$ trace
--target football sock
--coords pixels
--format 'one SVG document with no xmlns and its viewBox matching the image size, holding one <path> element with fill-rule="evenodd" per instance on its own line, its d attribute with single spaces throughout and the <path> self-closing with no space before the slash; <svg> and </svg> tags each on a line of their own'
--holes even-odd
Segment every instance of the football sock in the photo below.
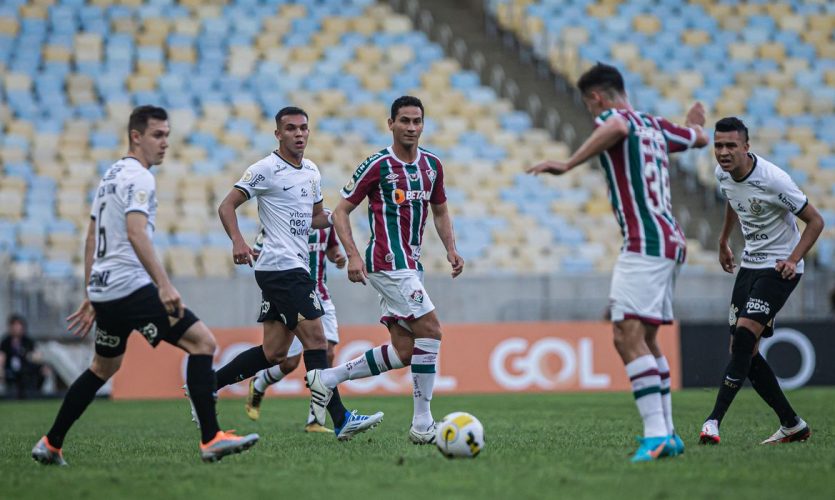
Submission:
<svg viewBox="0 0 835 500">
<path fill-rule="evenodd" d="M 186 375 L 187 385 L 190 398 L 198 418 L 202 442 L 206 443 L 212 440 L 220 429 L 217 419 L 216 407 L 216 390 L 215 373 L 212 367 L 212 355 L 193 355 L 188 356 Z"/>
<path fill-rule="evenodd" d="M 660 380 L 660 391 L 667 432 L 668 435 L 674 435 L 674 427 L 672 415 L 672 401 L 670 389 L 671 385 L 670 376 L 670 370 L 668 362 L 665 356 L 656 358 Z"/>
<path fill-rule="evenodd" d="M 411 361 L 411 369 L 414 389 L 413 394 L 414 411 L 412 425 L 422 430 L 434 423 L 431 413 L 430 405 L 433 393 L 438 355 L 441 344 L 440 340 L 425 338 L 416 338 Z"/>
<path fill-rule="evenodd" d="M 644 437 L 661 437 L 667 435 L 667 427 L 661 397 L 661 381 L 656 360 L 652 355 L 648 354 L 637 358 L 626 365 L 626 372 L 630 379 L 634 398 L 644 424 Z"/>
<path fill-rule="evenodd" d="M 347 411 L 342 402 L 337 388 L 333 388 L 333 393 L 330 401 L 326 408 L 332 419 L 335 427 L 341 427 L 344 425 L 345 415 Z M 314 350 L 305 350 L 303 356 L 306 371 L 317 369 L 323 370 L 328 368 L 327 353 L 326 349 L 316 349 Z"/>
<path fill-rule="evenodd" d="M 720 424 L 736 395 L 742 386 L 750 371 L 753 350 L 756 343 L 756 337 L 753 332 L 744 327 L 737 327 L 734 332 L 731 350 L 731 359 L 727 366 L 724 379 L 720 386 L 714 408 L 707 420 L 714 419 Z"/>
<path fill-rule="evenodd" d="M 286 375 L 281 369 L 280 365 L 277 365 L 261 371 L 255 376 L 254 385 L 255 390 L 261 393 L 265 392 L 269 386 L 281 381 Z"/>
<path fill-rule="evenodd" d="M 86 369 L 73 383 L 68 390 L 51 429 L 47 434 L 49 444 L 57 448 L 62 448 L 64 439 L 66 434 L 74 423 L 83 413 L 94 398 L 97 391 L 105 384 L 106 380 L 102 380 L 89 369 Z"/>
<path fill-rule="evenodd" d="M 217 371 L 217 388 L 218 390 L 226 386 L 249 378 L 259 371 L 272 366 L 264 354 L 263 347 L 259 345 L 251 348 L 241 353 L 228 363 Z"/>
<path fill-rule="evenodd" d="M 752 359 L 748 377 L 753 387 L 761 398 L 774 410 L 784 427 L 794 427 L 798 422 L 797 415 L 786 398 L 773 371 L 767 361 L 763 358 L 761 354 L 757 353 Z"/>
<path fill-rule="evenodd" d="M 404 364 L 399 358 L 395 349 L 389 345 L 381 345 L 367 351 L 362 355 L 336 367 L 322 371 L 322 381 L 327 387 L 332 388 L 345 381 L 375 376 L 393 369 L 403 368 Z"/>
</svg>

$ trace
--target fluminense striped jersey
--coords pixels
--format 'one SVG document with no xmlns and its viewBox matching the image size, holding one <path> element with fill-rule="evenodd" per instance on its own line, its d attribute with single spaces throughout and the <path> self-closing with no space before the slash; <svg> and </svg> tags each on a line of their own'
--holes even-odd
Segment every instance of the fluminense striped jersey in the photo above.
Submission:
<svg viewBox="0 0 835 500">
<path fill-rule="evenodd" d="M 697 136 L 693 129 L 676 125 L 663 118 L 628 109 L 609 109 L 596 118 L 595 123 L 597 127 L 610 119 L 624 119 L 629 125 L 629 133 L 625 138 L 600 155 L 609 190 L 610 202 L 624 238 L 622 251 L 667 258 L 683 263 L 686 255 L 686 242 L 684 234 L 672 213 L 669 172 L 669 153 L 681 152 L 693 146 Z"/>
<path fill-rule="evenodd" d="M 335 232 L 330 228 L 325 229 L 311 229 L 309 237 L 309 249 L 310 275 L 316 282 L 316 289 L 321 300 L 329 300 L 329 293 L 327 288 L 326 261 L 326 252 L 331 248 L 339 245 Z"/>
<path fill-rule="evenodd" d="M 390 147 L 371 156 L 362 163 L 342 190 L 342 196 L 354 205 L 359 205 L 367 196 L 368 200 L 368 214 L 371 234 L 366 253 L 366 265 L 368 272 L 408 269 L 422 270 L 420 259 L 423 233 L 429 210 L 429 204 L 441 204 L 446 202 L 442 165 L 437 156 L 419 147 L 416 162 L 408 163 L 398 160 Z"/>
</svg>

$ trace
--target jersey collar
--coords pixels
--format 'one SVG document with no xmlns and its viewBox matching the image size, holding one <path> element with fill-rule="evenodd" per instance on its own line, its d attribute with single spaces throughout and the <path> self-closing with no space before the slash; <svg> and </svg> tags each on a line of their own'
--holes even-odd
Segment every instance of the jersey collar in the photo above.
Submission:
<svg viewBox="0 0 835 500">
<path fill-rule="evenodd" d="M 420 162 L 422 155 L 421 149 L 418 146 L 416 158 L 414 162 L 408 162 L 404 161 L 397 157 L 393 150 L 393 147 L 389 146 L 387 149 L 388 153 L 397 161 L 404 165 L 416 165 Z"/>
<path fill-rule="evenodd" d="M 742 179 L 736 180 L 731 176 L 729 177 L 738 183 L 741 183 L 748 179 L 754 172 L 757 166 L 758 161 L 758 157 L 755 155 L 749 152 L 748 155 L 753 160 L 753 164 L 751 169 Z"/>
<path fill-rule="evenodd" d="M 274 150 L 273 153 L 276 156 L 282 161 L 288 165 L 296 170 L 301 170 L 303 166 L 304 158 L 302 158 L 302 161 L 299 166 L 294 165 L 293 163 L 287 160 L 280 155 L 277 150 Z"/>
</svg>

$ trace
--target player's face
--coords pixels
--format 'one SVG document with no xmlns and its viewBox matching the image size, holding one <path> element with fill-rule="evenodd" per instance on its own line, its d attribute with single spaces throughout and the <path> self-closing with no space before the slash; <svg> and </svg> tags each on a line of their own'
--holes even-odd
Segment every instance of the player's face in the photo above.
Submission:
<svg viewBox="0 0 835 500">
<path fill-rule="evenodd" d="M 299 158 L 303 156 L 309 136 L 309 132 L 308 119 L 303 115 L 300 114 L 296 115 L 287 115 L 282 117 L 279 124 L 279 128 L 275 131 L 275 135 L 279 142 L 281 148 L 294 157 Z"/>
<path fill-rule="evenodd" d="M 143 134 L 133 129 L 131 136 L 134 143 L 134 148 L 138 148 L 141 155 L 150 165 L 158 165 L 162 163 L 168 146 L 168 139 L 170 132 L 170 128 L 167 120 L 160 120 L 151 118 L 148 121 L 146 129 Z"/>
<path fill-rule="evenodd" d="M 724 171 L 729 172 L 738 168 L 742 167 L 746 164 L 749 147 L 748 143 L 739 131 L 721 132 L 716 131 L 714 137 L 714 151 L 717 162 Z"/>
<path fill-rule="evenodd" d="M 410 148 L 417 146 L 424 126 L 423 119 L 423 115 L 420 108 L 416 106 L 406 106 L 399 109 L 394 120 L 390 119 L 388 121 L 389 127 L 393 134 L 394 141 L 405 147 Z"/>
</svg>

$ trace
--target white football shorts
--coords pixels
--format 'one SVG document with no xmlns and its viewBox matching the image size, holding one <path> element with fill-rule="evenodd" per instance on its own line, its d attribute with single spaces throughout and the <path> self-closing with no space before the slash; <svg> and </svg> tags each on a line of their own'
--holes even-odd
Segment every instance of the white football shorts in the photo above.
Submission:
<svg viewBox="0 0 835 500">
<path fill-rule="evenodd" d="M 619 255 L 613 271 L 610 294 L 610 310 L 611 320 L 615 322 L 627 319 L 637 319 L 645 323 L 653 325 L 667 324 L 673 322 L 673 301 L 675 282 L 681 265 L 673 260 L 661 257 L 649 256 L 632 252 L 624 252 Z"/>
<path fill-rule="evenodd" d="M 369 273 L 369 281 L 379 294 L 381 313 L 380 321 L 384 324 L 388 325 L 393 322 L 402 323 L 417 319 L 433 311 L 435 308 L 422 283 L 422 273 L 416 270 L 406 269 L 391 271 L 381 271 Z"/>
</svg>

